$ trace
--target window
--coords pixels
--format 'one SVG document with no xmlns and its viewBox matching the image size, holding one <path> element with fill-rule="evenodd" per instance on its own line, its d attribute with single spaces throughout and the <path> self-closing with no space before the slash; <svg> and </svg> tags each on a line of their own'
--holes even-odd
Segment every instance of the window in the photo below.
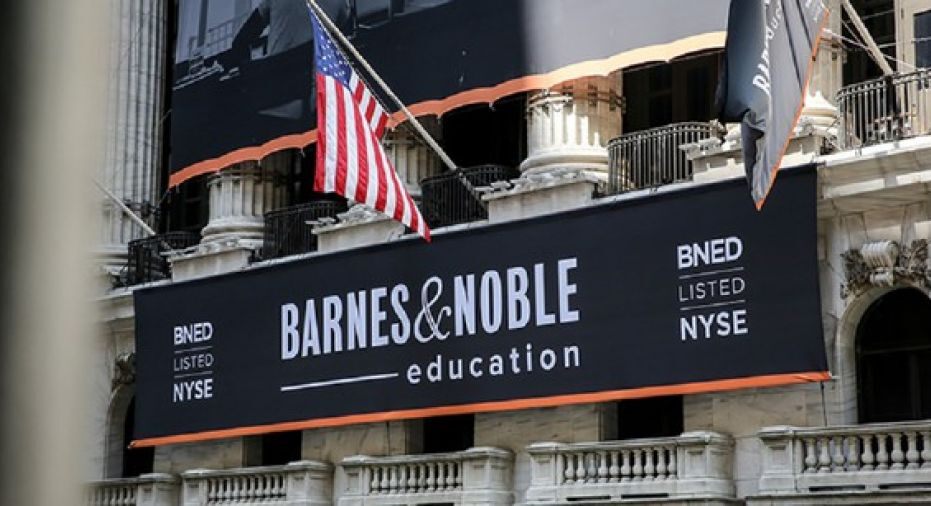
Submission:
<svg viewBox="0 0 931 506">
<path fill-rule="evenodd" d="M 302 431 L 291 431 L 287 432 L 272 433 L 261 436 L 261 465 L 265 466 L 280 465 L 284 465 L 288 463 L 301 460 L 302 448 Z"/>
<path fill-rule="evenodd" d="M 161 220 L 164 226 L 165 231 L 185 231 L 199 233 L 209 220 L 207 176 L 199 176 L 181 184 L 177 188 L 170 190 L 164 201 L 163 216 L 167 215 L 167 220 Z"/>
<path fill-rule="evenodd" d="M 526 155 L 525 112 L 525 95 L 521 94 L 503 98 L 490 106 L 485 104 L 462 107 L 448 113 L 442 117 L 442 145 L 452 159 L 461 167 L 469 167 L 487 164 L 503 165 L 509 167 L 517 167 Z"/>
<path fill-rule="evenodd" d="M 623 77 L 625 104 L 623 128 L 625 132 L 633 132 L 681 122 L 711 120 L 714 114 L 714 96 L 720 63 L 721 51 L 707 53 L 688 55 L 668 63 L 653 63 L 625 71 Z"/>
<path fill-rule="evenodd" d="M 894 0 L 851 0 L 852 4 L 866 27 L 883 53 L 891 57 L 896 57 Z M 845 43 L 846 53 L 846 58 L 843 70 L 843 84 L 853 84 L 882 76 L 882 72 L 865 48 L 851 43 Z M 849 40 L 860 41 L 861 37 L 853 27 L 845 11 L 843 17 L 843 36 Z M 888 60 L 893 69 L 897 66 L 894 60 Z"/>
<path fill-rule="evenodd" d="M 651 398 L 620 401 L 618 405 L 617 421 L 618 425 L 618 440 L 654 437 L 671 437 L 680 435 L 684 430 L 683 413 L 683 396 L 667 396 Z"/>
<path fill-rule="evenodd" d="M 244 441 L 243 465 L 247 467 L 268 466 L 278 466 L 301 460 L 302 456 L 302 431 L 287 431 L 248 437 Z"/>
<path fill-rule="evenodd" d="M 931 418 L 931 299 L 918 289 L 902 289 L 890 293 L 877 300 L 865 313 L 857 329 L 856 337 L 859 413 L 860 423 L 901 421 Z"/>
<path fill-rule="evenodd" d="M 914 29 L 915 45 L 916 65 L 920 68 L 927 68 L 931 67 L 931 11 L 925 11 L 914 16 Z"/>
<path fill-rule="evenodd" d="M 428 418 L 423 420 L 423 453 L 440 453 L 462 451 L 474 446 L 474 415 L 468 414 Z"/>
</svg>

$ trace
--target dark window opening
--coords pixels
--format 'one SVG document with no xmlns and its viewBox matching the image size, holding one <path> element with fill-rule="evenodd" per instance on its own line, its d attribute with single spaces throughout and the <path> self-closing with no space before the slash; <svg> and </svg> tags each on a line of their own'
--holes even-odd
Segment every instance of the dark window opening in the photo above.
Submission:
<svg viewBox="0 0 931 506">
<path fill-rule="evenodd" d="M 920 68 L 927 68 L 931 67 L 931 11 L 925 11 L 914 16 L 914 30 L 915 44 L 916 66 Z"/>
<path fill-rule="evenodd" d="M 290 431 L 286 432 L 271 433 L 261 436 L 261 452 L 260 465 L 265 466 L 283 465 L 293 462 L 301 460 L 302 456 L 302 431 Z"/>
<path fill-rule="evenodd" d="M 123 433 L 123 445 L 122 472 L 121 476 L 125 478 L 134 477 L 153 472 L 154 451 L 154 447 L 136 448 L 128 448 L 132 441 L 135 423 L 135 398 L 130 401 L 124 420 Z"/>
<path fill-rule="evenodd" d="M 684 56 L 669 63 L 652 63 L 625 71 L 623 77 L 625 108 L 623 123 L 623 132 L 633 132 L 688 121 L 708 121 L 714 118 L 714 96 L 720 63 L 721 51 Z"/>
<path fill-rule="evenodd" d="M 440 453 L 462 451 L 474 446 L 474 414 L 458 415 L 429 418 L 423 420 L 423 453 Z"/>
<path fill-rule="evenodd" d="M 209 217 L 209 203 L 207 183 L 208 176 L 198 176 L 183 183 L 169 192 L 164 201 L 167 211 L 163 214 L 164 218 L 164 231 L 181 231 L 197 233 L 207 224 Z"/>
<path fill-rule="evenodd" d="M 684 431 L 683 396 L 667 396 L 662 397 L 628 400 L 619 402 L 617 407 L 618 439 L 630 439 L 654 437 L 672 437 L 680 435 Z"/>
<path fill-rule="evenodd" d="M 916 289 L 904 289 L 892 292 L 878 299 L 864 314 L 856 333 L 859 413 L 860 423 L 890 422 L 931 418 L 931 300 L 922 292 Z"/>
<path fill-rule="evenodd" d="M 852 4 L 869 32 L 882 52 L 893 59 L 896 55 L 895 22 L 894 0 L 852 0 Z M 843 68 L 843 81 L 845 85 L 853 84 L 880 77 L 883 73 L 866 48 L 845 41 L 846 58 Z M 843 36 L 849 40 L 860 41 L 861 37 L 851 23 L 845 11 L 842 18 L 844 27 Z M 894 70 L 897 63 L 893 60 L 887 60 Z"/>
<path fill-rule="evenodd" d="M 521 94 L 504 98 L 490 106 L 485 104 L 462 107 L 448 113 L 441 118 L 443 148 L 454 162 L 461 168 L 489 164 L 516 167 L 522 162 L 526 154 L 525 111 L 525 95 Z"/>
</svg>

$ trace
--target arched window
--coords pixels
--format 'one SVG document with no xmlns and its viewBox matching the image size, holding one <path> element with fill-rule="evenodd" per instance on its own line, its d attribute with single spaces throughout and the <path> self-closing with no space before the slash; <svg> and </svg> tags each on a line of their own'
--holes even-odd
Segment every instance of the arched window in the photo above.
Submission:
<svg viewBox="0 0 931 506">
<path fill-rule="evenodd" d="M 861 423 L 900 421 L 931 418 L 931 301 L 926 294 L 916 289 L 902 289 L 888 293 L 877 300 L 868 308 L 858 326 L 856 333 L 859 419 Z"/>
</svg>

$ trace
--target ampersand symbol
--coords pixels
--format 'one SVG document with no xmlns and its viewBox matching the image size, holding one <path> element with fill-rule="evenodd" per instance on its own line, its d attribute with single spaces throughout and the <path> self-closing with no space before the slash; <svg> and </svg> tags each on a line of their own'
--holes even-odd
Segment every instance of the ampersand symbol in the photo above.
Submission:
<svg viewBox="0 0 931 506">
<path fill-rule="evenodd" d="M 414 323 L 414 328 L 415 338 L 422 343 L 426 343 L 435 338 L 439 340 L 444 340 L 449 336 L 449 332 L 442 332 L 439 327 L 444 317 L 451 315 L 452 309 L 448 306 L 440 307 L 438 312 L 434 315 L 431 310 L 433 306 L 438 300 L 442 292 L 442 280 L 435 276 L 430 278 L 423 284 L 421 292 L 421 300 L 422 308 L 416 317 Z M 430 332 L 425 336 L 421 331 L 422 323 L 425 322 Z M 430 293 L 435 285 L 435 292 L 431 297 Z"/>
</svg>

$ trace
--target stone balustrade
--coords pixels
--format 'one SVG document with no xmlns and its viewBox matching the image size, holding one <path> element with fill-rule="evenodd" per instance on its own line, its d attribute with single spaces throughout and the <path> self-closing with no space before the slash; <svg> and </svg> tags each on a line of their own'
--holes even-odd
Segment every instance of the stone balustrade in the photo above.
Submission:
<svg viewBox="0 0 931 506">
<path fill-rule="evenodd" d="M 291 506 L 322 506 L 332 504 L 332 465 L 314 461 L 299 461 L 282 466 L 259 467 L 217 471 L 209 470 L 193 470 L 182 473 L 182 506 L 220 506 L 236 504 Z"/>
<path fill-rule="evenodd" d="M 763 429 L 759 434 L 763 446 L 762 469 L 759 485 L 760 493 L 770 495 L 823 492 L 892 490 L 906 488 L 931 488 L 931 420 L 919 422 L 872 424 L 820 428 L 772 427 Z"/>
<path fill-rule="evenodd" d="M 452 503 L 459 504 L 511 504 L 513 500 L 511 481 L 513 457 L 510 452 L 502 449 L 482 447 L 453 453 L 383 457 L 355 456 L 342 460 L 342 467 L 346 476 L 346 489 L 339 499 L 339 506 L 363 506 L 374 505 Z"/>
<path fill-rule="evenodd" d="M 159 474 L 147 474 L 137 478 L 118 479 L 101 481 L 87 484 L 84 506 L 176 506 L 178 497 L 177 479 L 171 475 Z"/>
<path fill-rule="evenodd" d="M 689 432 L 676 437 L 573 444 L 541 443 L 530 445 L 527 450 L 531 458 L 531 485 L 527 492 L 527 504 L 543 504 L 597 501 L 688 499 L 727 502 L 734 499 L 735 489 L 732 477 L 733 441 L 729 436 L 708 432 Z"/>
</svg>

